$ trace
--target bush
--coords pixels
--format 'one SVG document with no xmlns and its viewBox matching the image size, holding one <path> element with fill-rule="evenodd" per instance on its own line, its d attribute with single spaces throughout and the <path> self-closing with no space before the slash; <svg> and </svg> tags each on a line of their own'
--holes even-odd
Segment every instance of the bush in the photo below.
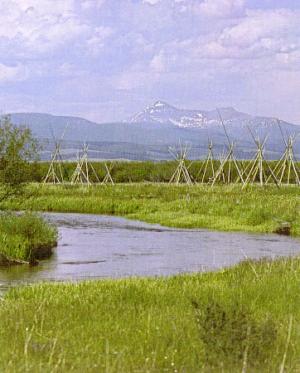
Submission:
<svg viewBox="0 0 300 373">
<path fill-rule="evenodd" d="M 261 366 L 266 361 L 270 354 L 275 343 L 277 335 L 275 324 L 272 320 L 268 319 L 261 321 L 256 320 L 250 311 L 240 304 L 233 304 L 224 306 L 220 304 L 213 299 L 210 299 L 205 307 L 201 307 L 197 301 L 192 302 L 195 311 L 197 324 L 200 338 L 204 345 L 206 361 L 209 366 L 219 366 L 223 365 L 232 366 L 242 366 L 243 362 L 251 366 Z"/>
<path fill-rule="evenodd" d="M 17 215 L 12 213 L 5 213 L 0 216 L 0 263 L 8 263 L 16 261 L 24 261 L 33 263 L 40 259 L 42 259 L 50 256 L 52 251 L 51 249 L 56 245 L 57 239 L 57 232 L 56 228 L 50 225 L 42 218 L 32 213 L 25 213 L 21 215 Z"/>
</svg>

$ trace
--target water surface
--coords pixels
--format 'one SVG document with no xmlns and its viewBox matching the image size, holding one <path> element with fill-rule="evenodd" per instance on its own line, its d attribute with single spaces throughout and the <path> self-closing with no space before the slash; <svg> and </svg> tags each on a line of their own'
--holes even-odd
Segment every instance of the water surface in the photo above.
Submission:
<svg viewBox="0 0 300 373">
<path fill-rule="evenodd" d="M 59 233 L 58 245 L 51 259 L 41 262 L 37 267 L 17 266 L 6 268 L 0 267 L 0 291 L 14 285 L 42 281 L 55 281 L 88 279 L 112 277 L 169 275 L 186 272 L 193 272 L 214 270 L 233 265 L 247 258 L 257 259 L 264 257 L 274 258 L 281 256 L 292 256 L 300 253 L 300 241 L 288 237 L 269 234 L 228 233 L 205 230 L 192 230 L 167 228 L 117 217 L 95 215 L 48 213 L 44 215 L 58 227 Z"/>
</svg>

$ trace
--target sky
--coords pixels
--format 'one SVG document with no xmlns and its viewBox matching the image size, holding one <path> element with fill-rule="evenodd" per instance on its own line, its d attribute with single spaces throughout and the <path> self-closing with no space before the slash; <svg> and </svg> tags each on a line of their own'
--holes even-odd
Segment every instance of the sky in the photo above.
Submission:
<svg viewBox="0 0 300 373">
<path fill-rule="evenodd" d="M 61 115 L 79 116 L 99 122 L 124 120 L 157 100 L 162 100 L 181 108 L 209 110 L 217 107 L 232 106 L 238 110 L 257 115 L 274 116 L 300 125 L 300 0 L 295 0 L 0 0 L 0 109 L 1 113 L 16 112 L 43 112 Z"/>
</svg>

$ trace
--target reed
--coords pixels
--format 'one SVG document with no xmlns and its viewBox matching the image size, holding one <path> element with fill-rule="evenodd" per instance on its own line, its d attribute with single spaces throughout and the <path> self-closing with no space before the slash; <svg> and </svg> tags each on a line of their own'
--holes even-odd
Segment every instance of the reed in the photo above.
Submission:
<svg viewBox="0 0 300 373">
<path fill-rule="evenodd" d="M 50 225 L 43 219 L 35 214 L 28 212 L 24 213 L 25 214 L 4 213 L 0 215 L 0 264 L 6 264 L 27 262 L 32 263 L 50 256 L 53 248 L 56 244 L 57 238 L 57 232 L 56 228 Z"/>
</svg>

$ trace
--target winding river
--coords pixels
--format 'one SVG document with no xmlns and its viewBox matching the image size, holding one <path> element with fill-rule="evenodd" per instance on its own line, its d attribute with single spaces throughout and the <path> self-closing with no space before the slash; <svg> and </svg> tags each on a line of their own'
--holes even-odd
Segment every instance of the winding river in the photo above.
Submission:
<svg viewBox="0 0 300 373">
<path fill-rule="evenodd" d="M 167 228 L 117 217 L 93 215 L 51 213 L 43 215 L 58 227 L 59 233 L 58 245 L 51 259 L 41 262 L 37 267 L 19 266 L 13 266 L 8 268 L 0 267 L 0 291 L 18 284 L 42 281 L 56 281 L 135 276 L 153 276 L 168 275 L 186 272 L 209 271 L 233 265 L 247 258 L 257 259 L 264 257 L 273 258 L 281 256 L 292 256 L 300 253 L 300 241 L 288 237 L 270 234 L 227 233 L 205 230 L 192 230 Z"/>
</svg>

